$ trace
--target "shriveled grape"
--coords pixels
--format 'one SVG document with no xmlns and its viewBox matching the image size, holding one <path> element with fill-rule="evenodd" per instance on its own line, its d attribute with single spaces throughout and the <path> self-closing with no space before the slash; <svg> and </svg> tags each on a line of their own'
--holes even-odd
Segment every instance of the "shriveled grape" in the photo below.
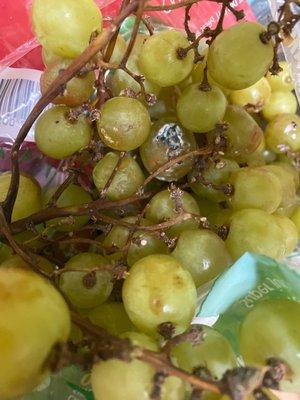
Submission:
<svg viewBox="0 0 300 400">
<path fill-rule="evenodd" d="M 300 150 L 300 117 L 295 114 L 282 114 L 276 116 L 267 126 L 265 133 L 265 137 L 267 146 L 273 151 L 278 154 L 286 152 L 288 150 L 296 151 Z"/>
<path fill-rule="evenodd" d="M 172 255 L 175 258 L 181 263 L 182 267 L 189 271 L 197 288 L 200 286 L 214 278 L 231 264 L 231 257 L 229 254 L 224 242 L 214 233 L 208 230 L 198 230 L 186 230 L 180 234 L 178 241 Z"/>
<path fill-rule="evenodd" d="M 139 165 L 134 158 L 127 154 L 122 160 L 114 177 L 107 191 L 107 197 L 113 201 L 127 198 L 136 193 L 143 183 L 145 178 L 143 173 Z M 96 186 L 100 193 L 107 183 L 114 169 L 117 165 L 120 156 L 117 153 L 109 152 L 97 163 L 93 171 L 93 179 Z"/>
<path fill-rule="evenodd" d="M 187 341 L 181 343 L 173 347 L 171 354 L 173 360 L 179 367 L 191 373 L 197 368 L 202 367 L 207 368 L 214 378 L 221 379 L 224 373 L 228 370 L 235 368 L 237 365 L 237 360 L 229 341 L 217 331 L 205 325 L 199 325 L 198 327 L 202 330 L 203 340 L 198 345 L 194 345 Z"/>
<path fill-rule="evenodd" d="M 291 370 L 291 376 L 280 382 L 280 389 L 299 393 L 300 389 L 300 365 L 299 361 L 300 345 L 299 319 L 300 309 L 300 303 L 285 299 L 269 299 L 261 302 L 247 315 L 241 326 L 239 337 L 241 353 L 246 363 L 251 365 L 260 366 L 265 365 L 267 360 L 272 357 L 281 359 L 287 363 Z"/>
<path fill-rule="evenodd" d="M 52 351 L 57 345 L 67 341 L 70 331 L 70 316 L 67 306 L 62 297 L 53 286 L 31 271 L 15 268 L 0 268 L 0 351 L 1 355 L 0 372 L 0 399 L 9 399 L 22 396 L 35 388 L 49 373 L 50 366 L 48 361 Z"/>
<path fill-rule="evenodd" d="M 238 23 L 225 30 L 216 37 L 209 49 L 208 58 L 208 69 L 213 79 L 227 88 L 235 90 L 247 88 L 252 85 L 264 76 L 267 72 L 272 62 L 273 56 L 273 45 L 272 41 L 264 43 L 260 36 L 266 32 L 264 27 L 258 23 L 246 21 Z"/>
<path fill-rule="evenodd" d="M 79 253 L 73 257 L 65 264 L 64 269 L 60 277 L 59 284 L 60 288 L 76 308 L 84 309 L 96 307 L 108 299 L 113 287 L 112 277 L 112 273 L 104 267 L 108 265 L 109 262 L 101 255 L 93 253 Z"/>
<path fill-rule="evenodd" d="M 95 75 L 94 72 L 89 72 L 81 76 L 76 76 L 67 83 L 62 95 L 57 96 L 53 101 L 54 104 L 62 104 L 66 105 L 70 107 L 74 107 L 78 106 L 87 101 L 93 92 L 93 87 L 95 79 Z M 64 70 L 71 64 L 72 60 L 58 60 L 48 66 L 41 76 L 40 82 L 42 95 L 48 90 L 50 86 L 63 70 Z"/>
<path fill-rule="evenodd" d="M 173 196 L 169 190 L 163 190 L 152 197 L 149 203 L 149 205 L 146 211 L 146 218 L 155 223 L 159 223 L 176 218 L 180 214 L 180 210 L 176 210 L 176 202 Z M 187 217 L 187 218 L 175 224 L 171 227 L 166 230 L 167 234 L 172 237 L 177 236 L 183 231 L 187 229 L 195 229 L 198 227 L 198 223 L 194 219 Z M 182 191 L 179 196 L 179 201 L 182 205 L 183 212 L 188 213 L 199 215 L 199 208 L 196 201 L 189 193 Z"/>
<path fill-rule="evenodd" d="M 256 209 L 245 209 L 235 212 L 231 218 L 229 233 L 226 241 L 226 245 L 232 257 L 236 259 L 248 251 L 263 254 L 276 259 L 282 259 L 285 253 L 284 233 L 279 226 L 275 217 L 262 210 Z"/>
<path fill-rule="evenodd" d="M 150 37 L 143 45 L 139 57 L 139 66 L 145 77 L 159 86 L 164 87 L 175 85 L 185 79 L 190 73 L 193 67 L 193 51 L 190 50 L 184 57 L 179 56 L 179 51 L 189 46 L 189 42 L 188 41 L 181 32 L 172 29 L 159 32 Z"/>
<path fill-rule="evenodd" d="M 105 102 L 101 110 L 101 117 L 97 124 L 98 132 L 100 137 L 106 145 L 113 149 L 123 151 L 129 151 L 138 148 L 147 138 L 150 132 L 151 123 L 149 114 L 146 108 L 136 99 L 125 97 L 115 97 Z"/>
<path fill-rule="evenodd" d="M 178 261 L 174 258 L 170 256 L 157 254 L 148 256 L 140 260 L 133 265 L 128 276 L 125 281 L 123 287 L 122 296 L 125 308 L 130 318 L 136 327 L 142 331 L 153 336 L 157 336 L 159 326 L 164 323 L 171 322 L 174 326 L 177 333 L 183 333 L 188 327 L 194 314 L 196 305 L 196 289 L 190 273 L 183 269 Z"/>
<path fill-rule="evenodd" d="M 32 19 L 34 31 L 40 43 L 46 48 L 63 57 L 76 57 L 87 47 L 92 33 L 96 31 L 100 32 L 102 28 L 102 15 L 96 3 L 92 0 L 66 0 L 56 1 L 58 0 L 34 0 L 32 10 Z"/>
<path fill-rule="evenodd" d="M 253 168 L 247 167 L 249 168 L 242 168 L 237 171 L 232 173 L 230 181 L 234 188 L 233 194 L 229 200 L 229 204 L 233 209 L 238 210 L 248 208 L 256 208 L 261 209 L 269 213 L 273 213 L 279 206 L 282 200 L 283 193 L 282 192 L 282 186 L 275 173 L 267 169 Z"/>
<path fill-rule="evenodd" d="M 219 88 L 215 86 L 211 86 L 210 90 L 202 90 L 200 84 L 194 84 L 185 88 L 178 100 L 177 107 L 177 113 L 179 120 L 185 128 L 195 132 L 206 132 L 212 130 L 217 123 L 221 122 L 224 116 L 227 104 L 227 101 L 225 96 Z"/>
<path fill-rule="evenodd" d="M 20 219 L 25 218 L 37 212 L 42 208 L 42 204 L 41 189 L 37 181 L 33 178 L 26 175 L 21 175 L 20 178 L 18 193 L 16 199 L 13 209 L 12 216 L 12 220 L 15 221 Z M 4 173 L 0 175 L 0 202 L 4 201 L 6 197 L 10 184 L 12 175 L 9 173 Z"/>
<path fill-rule="evenodd" d="M 271 94 L 269 101 L 265 105 L 262 111 L 263 115 L 266 120 L 271 121 L 278 115 L 283 114 L 295 114 L 297 110 L 297 104 L 298 106 L 297 100 L 294 94 L 290 92 L 286 91 L 276 91 Z"/>
<path fill-rule="evenodd" d="M 152 125 L 150 135 L 140 148 L 140 154 L 144 165 L 149 173 L 153 172 L 173 158 L 189 152 L 196 149 L 197 145 L 193 134 L 186 131 L 178 122 L 174 117 L 165 117 L 160 119 Z M 191 157 L 179 163 L 175 163 L 172 167 L 168 168 L 155 178 L 169 182 L 178 180 L 187 174 L 193 168 L 194 159 Z"/>
<path fill-rule="evenodd" d="M 232 103 L 240 106 L 245 108 L 248 112 L 258 112 L 262 110 L 269 101 L 271 94 L 271 88 L 269 84 L 267 79 L 264 77 L 249 87 L 241 90 L 232 91 L 230 95 L 230 99 Z"/>
<path fill-rule="evenodd" d="M 40 151 L 46 155 L 55 159 L 62 159 L 70 156 L 88 145 L 92 137 L 92 127 L 83 116 L 79 117 L 78 121 L 73 122 L 69 121 L 67 116 L 70 110 L 67 106 L 56 106 L 44 112 L 38 119 L 35 130 L 35 141 Z"/>
</svg>

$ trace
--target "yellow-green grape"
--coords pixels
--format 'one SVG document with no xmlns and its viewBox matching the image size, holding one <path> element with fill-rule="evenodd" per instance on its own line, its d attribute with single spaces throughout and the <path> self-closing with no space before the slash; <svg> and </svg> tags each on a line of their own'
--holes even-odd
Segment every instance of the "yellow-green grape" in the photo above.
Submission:
<svg viewBox="0 0 300 400">
<path fill-rule="evenodd" d="M 205 51 L 204 58 L 202 61 L 197 63 L 194 67 L 192 71 L 192 78 L 194 83 L 201 83 L 203 79 L 205 67 L 206 67 L 208 52 L 208 47 Z M 201 55 L 203 54 L 202 52 Z"/>
<path fill-rule="evenodd" d="M 100 361 L 93 367 L 91 379 L 93 394 L 97 400 L 107 399 L 112 400 L 149 400 L 153 385 L 153 381 L 155 370 L 150 364 L 137 360 L 133 360 L 129 362 L 111 359 L 106 361 Z M 168 377 L 162 385 L 161 400 L 183 400 L 185 393 L 185 387 L 182 381 L 176 377 Z M 157 351 L 157 346 L 153 340 L 145 335 L 140 333 L 132 332 L 128 332 L 120 336 L 130 339 L 133 345 L 148 349 L 148 350 Z"/>
<path fill-rule="evenodd" d="M 297 393 L 300 393 L 300 365 L 299 361 L 300 345 L 299 317 L 300 313 L 300 303 L 285 299 L 270 299 L 261 302 L 255 306 L 255 308 L 249 312 L 242 324 L 239 336 L 240 350 L 246 364 L 257 366 L 261 366 L 266 364 L 267 359 L 274 357 L 281 359 L 287 363 L 291 370 L 286 379 L 280 382 L 280 389 Z"/>
<path fill-rule="evenodd" d="M 229 227 L 231 219 L 234 214 L 233 210 L 231 209 L 225 208 L 227 209 L 222 209 L 218 211 L 215 211 L 209 214 L 208 217 L 209 222 L 217 226 L 228 225 Z"/>
<path fill-rule="evenodd" d="M 188 78 L 186 78 L 182 81 L 176 85 L 178 89 L 182 92 L 186 87 L 190 86 L 193 82 L 192 76 L 191 74 L 186 77 Z"/>
<path fill-rule="evenodd" d="M 172 255 L 175 258 L 181 263 L 182 267 L 189 271 L 197 288 L 199 287 L 217 276 L 219 273 L 223 272 L 225 268 L 229 266 L 231 262 L 231 257 L 223 241 L 214 233 L 208 230 L 187 230 L 181 233 L 178 240 Z"/>
<path fill-rule="evenodd" d="M 254 152 L 259 146 L 263 137 L 263 132 L 256 122 L 242 107 L 235 105 L 228 106 L 223 120 L 228 124 L 228 129 L 224 132 L 224 136 L 227 138 L 227 142 L 226 156 L 234 158 L 240 162 L 244 161 L 244 157 Z M 210 139 L 212 134 L 209 134 Z"/>
<path fill-rule="evenodd" d="M 141 90 L 139 83 L 126 72 L 121 69 L 117 69 L 114 73 L 111 79 L 111 85 L 112 91 L 114 96 L 120 96 L 124 90 L 128 88 L 132 89 L 135 93 L 139 93 Z M 132 54 L 129 58 L 126 65 L 129 70 L 133 73 L 137 75 L 142 75 L 142 74 L 138 65 L 138 54 Z M 147 79 L 145 79 L 143 83 L 144 83 L 145 91 L 148 93 L 158 96 L 160 91 L 160 87 L 154 83 Z M 140 99 L 144 100 L 142 96 Z"/>
<path fill-rule="evenodd" d="M 253 22 L 241 22 L 232 26 L 224 31 L 216 37 L 209 49 L 207 63 L 209 72 L 213 79 L 223 86 L 233 90 L 244 89 L 254 84 L 266 74 L 272 62 L 273 56 L 273 44 L 271 40 L 264 44 L 261 39 L 261 35 L 266 33 L 265 28 L 260 24 Z"/>
<path fill-rule="evenodd" d="M 234 190 L 233 194 L 227 203 L 235 210 L 239 210 L 247 208 L 256 208 L 261 209 L 271 214 L 279 207 L 283 196 L 281 184 L 275 173 L 269 170 L 261 168 L 242 168 L 237 171 L 232 173 L 229 183 L 233 184 Z"/>
<path fill-rule="evenodd" d="M 212 130 L 215 126 L 218 123 L 223 120 L 227 104 L 226 98 L 222 91 L 217 86 L 211 86 L 211 90 L 202 90 L 199 84 L 193 84 L 184 89 L 178 100 L 177 107 L 177 113 L 179 120 L 185 128 L 195 132 L 206 132 Z"/>
<path fill-rule="evenodd" d="M 151 123 L 149 114 L 146 108 L 136 99 L 125 97 L 115 97 L 105 102 L 101 110 L 101 118 L 97 122 L 98 133 L 102 141 L 108 146 L 113 149 L 123 151 L 129 151 L 138 148 L 147 138 L 150 132 Z"/>
<path fill-rule="evenodd" d="M 149 37 L 149 35 L 140 33 L 138 35 L 137 33 L 136 39 L 133 46 L 131 54 L 140 54 L 142 47 L 146 41 Z M 128 45 L 128 42 L 127 43 Z"/>
<path fill-rule="evenodd" d="M 51 64 L 60 60 L 62 60 L 62 58 L 54 53 L 48 48 L 43 47 L 42 50 L 42 58 L 43 62 L 46 67 Z"/>
<path fill-rule="evenodd" d="M 300 184 L 300 178 L 299 171 L 292 165 L 286 162 L 282 161 L 276 161 L 272 163 L 272 165 L 279 166 L 292 176 L 295 184 L 295 188 L 298 189 Z"/>
<path fill-rule="evenodd" d="M 158 351 L 159 349 L 158 343 L 151 337 L 143 333 L 134 331 L 130 331 L 121 334 L 120 337 L 124 339 L 129 339 L 131 343 L 135 346 L 139 346 L 148 349 L 152 351 Z"/>
<path fill-rule="evenodd" d="M 175 117 L 165 117 L 160 119 L 152 125 L 150 135 L 140 148 L 140 155 L 143 163 L 149 173 L 153 172 L 173 158 L 197 149 L 197 145 L 193 134 L 185 130 L 177 121 Z M 178 180 L 187 174 L 192 169 L 194 162 L 194 158 L 190 157 L 181 162 L 175 164 L 158 175 L 156 178 L 161 180 L 170 182 Z"/>
<path fill-rule="evenodd" d="M 140 259 L 146 256 L 157 253 L 162 254 L 168 254 L 168 248 L 166 244 L 158 237 L 154 234 L 150 232 L 139 230 L 137 230 L 134 234 L 132 238 L 130 246 L 128 251 L 127 260 L 128 265 L 131 266 Z M 121 250 L 126 246 L 130 233 L 129 229 L 124 226 L 116 225 L 111 230 L 106 236 L 103 241 L 103 246 L 108 247 L 115 247 Z M 121 220 L 132 224 L 136 223 L 136 217 L 128 217 Z M 140 226 L 148 226 L 152 224 L 145 219 L 140 220 Z"/>
<path fill-rule="evenodd" d="M 7 260 L 13 256 L 13 251 L 9 246 L 5 244 L 0 241 L 0 265 Z"/>
<path fill-rule="evenodd" d="M 12 222 L 20 219 L 25 218 L 41 210 L 42 204 L 41 189 L 37 181 L 33 178 L 26 175 L 21 175 L 20 178 L 18 192 L 15 203 L 13 208 L 12 217 Z M 4 173 L 0 175 L 0 202 L 4 201 L 6 197 L 10 185 L 11 179 L 11 173 Z"/>
<path fill-rule="evenodd" d="M 59 285 L 61 290 L 69 299 L 75 307 L 82 309 L 93 308 L 98 306 L 107 300 L 113 288 L 113 281 L 111 272 L 104 267 L 108 265 L 108 261 L 103 256 L 93 253 L 80 253 L 71 258 L 65 265 L 59 281 Z"/>
<path fill-rule="evenodd" d="M 61 104 L 66 105 L 70 107 L 74 107 L 78 106 L 87 101 L 93 92 L 93 87 L 95 79 L 95 75 L 94 72 L 89 72 L 81 76 L 75 77 L 67 83 L 62 95 L 57 96 L 52 102 L 55 104 Z M 58 60 L 52 64 L 48 65 L 46 69 L 41 76 L 40 82 L 42 95 L 46 92 L 54 81 L 72 62 L 71 60 Z"/>
<path fill-rule="evenodd" d="M 270 98 L 271 94 L 271 88 L 269 84 L 267 79 L 264 77 L 249 87 L 241 90 L 232 91 L 230 95 L 230 99 L 232 103 L 240 106 L 245 108 L 249 112 L 258 112 L 262 110 L 268 102 Z"/>
<path fill-rule="evenodd" d="M 294 85 L 290 70 L 289 64 L 285 61 L 280 61 L 279 66 L 283 69 L 276 75 L 272 75 L 269 71 L 266 76 L 273 92 L 276 91 L 291 91 L 294 89 Z"/>
<path fill-rule="evenodd" d="M 282 114 L 276 116 L 267 126 L 265 132 L 265 137 L 267 146 L 274 152 L 278 154 L 287 152 L 288 150 L 295 151 L 300 151 L 300 117 L 295 114 Z"/>
<path fill-rule="evenodd" d="M 128 316 L 122 303 L 114 302 L 107 302 L 87 312 L 87 316 L 93 324 L 105 329 L 109 333 L 112 335 L 118 336 L 125 332 L 135 330 L 135 328 Z"/>
<path fill-rule="evenodd" d="M 13 268 L 28 269 L 28 270 L 32 269 L 32 266 L 25 261 L 18 255 L 12 255 L 12 256 L 3 261 L 0 265 L 1 268 L 5 267 L 6 268 Z M 43 257 L 35 254 L 35 258 L 39 267 L 44 271 L 49 274 L 53 273 L 54 269 L 54 266 L 50 261 Z"/>
<path fill-rule="evenodd" d="M 127 198 L 136 193 L 143 183 L 145 178 L 143 172 L 135 159 L 129 155 L 126 155 L 122 160 L 114 177 L 107 191 L 107 197 L 113 201 L 119 200 Z M 93 180 L 99 192 L 101 193 L 118 163 L 119 159 L 118 153 L 109 152 L 97 163 L 93 171 Z"/>
<path fill-rule="evenodd" d="M 176 112 L 176 106 L 179 95 L 179 91 L 178 91 L 177 87 L 171 86 L 173 87 L 162 88 L 155 104 L 151 106 L 148 110 L 152 120 L 157 120 L 166 116 L 173 115 L 175 118 Z"/>
<path fill-rule="evenodd" d="M 299 204 L 293 213 L 291 217 L 292 223 L 293 221 L 297 229 L 298 233 L 298 237 L 300 237 L 300 207 Z"/>
<path fill-rule="evenodd" d="M 70 331 L 70 317 L 67 305 L 57 290 L 49 283 L 33 272 L 16 268 L 0 268 L 0 352 L 1 356 L 0 369 L 0 398 L 4 400 L 18 397 L 30 392 L 46 378 L 50 372 L 49 362 L 52 350 L 58 345 L 67 341 Z"/>
<path fill-rule="evenodd" d="M 123 37 L 119 34 L 117 37 L 114 47 L 113 52 L 109 60 L 110 63 L 118 65 L 121 61 L 125 53 L 126 49 L 126 43 Z"/>
<path fill-rule="evenodd" d="M 75 207 L 92 201 L 91 195 L 81 187 L 73 184 L 71 184 L 65 189 L 58 199 L 56 205 L 61 208 L 74 206 Z M 76 230 L 80 228 L 86 224 L 89 220 L 89 216 L 77 216 L 69 219 L 57 218 L 51 220 L 46 224 L 49 226 L 53 226 L 56 230 L 66 232 Z M 57 188 L 55 188 L 47 191 L 44 195 L 44 204 L 46 205 L 56 191 Z"/>
<path fill-rule="evenodd" d="M 298 106 L 297 100 L 294 94 L 290 92 L 286 91 L 276 91 L 271 94 L 271 96 L 269 100 L 264 107 L 262 111 L 263 115 L 266 120 L 271 121 L 278 115 L 283 114 L 295 114 L 297 110 L 297 104 Z"/>
<path fill-rule="evenodd" d="M 213 201 L 205 198 L 203 197 L 197 196 L 196 198 L 200 211 L 200 215 L 203 216 L 207 217 L 209 215 L 216 212 L 223 210 L 219 203 Z"/>
<path fill-rule="evenodd" d="M 139 57 L 139 66 L 145 77 L 159 86 L 164 87 L 175 85 L 185 79 L 192 71 L 194 58 L 193 51 L 188 51 L 186 55 L 181 57 L 179 51 L 189 46 L 189 42 L 181 32 L 174 30 L 165 30 L 155 34 L 146 40 L 141 49 Z"/>
<path fill-rule="evenodd" d="M 265 156 L 267 156 L 268 158 L 269 154 L 270 153 L 266 153 L 266 155 L 265 155 L 265 151 L 262 151 L 258 149 L 257 150 L 250 154 L 247 154 L 249 155 L 243 157 L 244 161 L 244 163 L 248 165 L 250 167 L 258 167 L 262 166 L 266 164 L 266 160 Z M 271 160 L 274 160 L 274 158 L 271 158 Z"/>
<path fill-rule="evenodd" d="M 207 368 L 213 377 L 220 380 L 226 371 L 237 367 L 237 360 L 229 341 L 217 331 L 205 325 L 200 325 L 203 335 L 203 339 L 198 345 L 193 345 L 188 341 L 180 343 L 172 348 L 171 355 L 173 361 L 181 368 L 191 373 L 192 373 L 194 369 L 201 367 Z"/>
<path fill-rule="evenodd" d="M 277 215 L 273 214 L 276 219 L 278 225 L 279 225 L 283 232 L 284 241 L 285 245 L 285 255 L 286 257 L 290 255 L 296 247 L 298 240 L 298 233 L 297 228 L 295 224 L 292 220 L 285 216 L 281 215 Z"/>
<path fill-rule="evenodd" d="M 55 159 L 62 159 L 70 156 L 88 145 L 92 137 L 92 127 L 83 116 L 80 116 L 78 120 L 74 122 L 70 122 L 67 118 L 67 114 L 70 112 L 70 108 L 63 106 L 55 106 L 42 114 L 37 121 L 35 131 L 35 139 L 38 149 L 44 154 Z"/>
<path fill-rule="evenodd" d="M 34 31 L 40 43 L 46 48 L 50 50 L 54 53 L 62 57 L 76 57 L 88 46 L 92 33 L 96 31 L 100 32 L 102 28 L 102 15 L 96 3 L 92 0 L 62 0 L 58 2 L 57 0 L 34 0 L 32 10 L 32 19 Z"/>
<path fill-rule="evenodd" d="M 276 218 L 265 211 L 257 209 L 246 209 L 235 212 L 231 218 L 229 234 L 226 240 L 226 245 L 230 253 L 234 260 L 238 259 L 241 256 L 248 251 L 265 255 L 277 259 L 282 259 L 285 253 L 284 233 L 278 224 Z"/>
<path fill-rule="evenodd" d="M 279 207 L 286 208 L 296 203 L 296 187 L 294 177 L 294 175 L 284 167 L 280 165 L 273 164 L 269 164 L 259 168 L 263 170 L 269 171 L 273 173 L 277 177 L 280 182 L 282 190 L 281 189 L 282 195 L 281 202 Z"/>
<path fill-rule="evenodd" d="M 149 203 L 148 207 L 145 214 L 147 219 L 157 224 L 166 221 L 171 220 L 179 216 L 180 210 L 176 211 L 176 202 L 169 190 L 165 190 L 160 192 L 153 196 Z M 182 231 L 189 229 L 195 229 L 198 227 L 198 223 L 192 218 L 187 218 L 173 225 L 166 230 L 167 235 L 174 237 L 178 236 Z M 179 201 L 182 205 L 183 212 L 188 213 L 199 215 L 199 209 L 198 205 L 196 201 L 189 193 L 182 191 Z"/>
<path fill-rule="evenodd" d="M 201 174 L 203 178 L 208 185 L 202 183 L 197 177 L 197 172 L 195 171 L 189 174 L 189 180 L 193 191 L 197 196 L 202 197 L 209 199 L 213 201 L 220 202 L 224 201 L 228 198 L 222 190 L 218 190 L 210 186 L 209 184 L 220 186 L 229 182 L 229 178 L 232 172 L 238 170 L 239 166 L 236 161 L 224 158 L 220 158 L 219 162 L 217 164 L 212 160 L 208 161 L 205 168 Z M 195 178 L 197 180 L 194 182 Z"/>
<path fill-rule="evenodd" d="M 144 333 L 157 337 L 159 326 L 164 323 L 170 322 L 174 327 L 177 334 L 184 332 L 189 327 L 195 311 L 197 294 L 195 285 L 189 272 L 183 269 L 180 263 L 174 258 L 168 255 L 155 254 L 145 257 L 137 262 L 131 267 L 130 272 L 123 285 L 122 296 L 125 308 L 129 317 L 135 326 Z"/>
</svg>

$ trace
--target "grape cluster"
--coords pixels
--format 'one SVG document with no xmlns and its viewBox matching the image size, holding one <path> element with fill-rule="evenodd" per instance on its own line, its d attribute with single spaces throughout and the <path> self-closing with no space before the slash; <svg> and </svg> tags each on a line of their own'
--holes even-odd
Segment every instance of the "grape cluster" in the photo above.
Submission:
<svg viewBox="0 0 300 400">
<path fill-rule="evenodd" d="M 95 325 L 133 344 L 155 352 L 165 345 L 164 340 L 188 332 L 197 306 L 197 293 L 247 251 L 263 254 L 278 260 L 284 259 L 295 249 L 300 233 L 300 208 L 297 193 L 299 186 L 300 117 L 296 114 L 297 104 L 288 65 L 280 62 L 281 71 L 275 76 L 268 72 L 274 58 L 274 42 L 261 24 L 242 21 L 218 34 L 208 47 L 202 43 L 192 44 L 182 32 L 172 29 L 156 32 L 152 35 L 138 34 L 130 54 L 126 54 L 128 44 L 119 34 L 113 38 L 114 47 L 102 50 L 63 87 L 50 108 L 39 117 L 35 129 L 35 144 L 43 154 L 55 160 L 65 160 L 71 177 L 61 187 L 43 188 L 30 176 L 21 173 L 18 194 L 13 208 L 11 230 L 16 248 L 29 255 L 28 261 L 17 255 L 3 242 L 0 251 L 0 398 L 5 400 L 28 393 L 38 385 L 49 372 L 54 354 L 69 339 L 76 348 L 86 339 L 84 330 L 72 324 L 63 296 L 73 310 Z M 102 32 L 102 15 L 93 0 L 34 0 L 32 11 L 33 28 L 43 48 L 43 57 L 46 68 L 41 77 L 41 91 L 46 93 L 80 53 Z M 283 300 L 263 302 L 251 311 L 243 323 L 239 338 L 241 354 L 246 364 L 263 366 L 269 358 L 280 357 L 290 366 L 291 374 L 288 389 L 300 391 L 299 356 L 300 352 L 299 303 Z M 96 399 L 149 400 L 156 375 L 154 366 L 139 360 L 97 359 L 92 368 L 91 382 Z M 226 338 L 211 328 L 199 326 L 203 339 L 194 345 L 186 338 L 173 343 L 167 359 L 185 371 L 207 377 L 212 382 L 221 379 L 226 370 L 238 367 L 237 357 Z M 164 400 L 181 400 L 194 389 L 175 376 L 165 376 L 160 384 L 160 398 Z M 5 201 L 12 174 L 0 174 L 0 200 Z M 31 271 L 32 263 L 53 282 L 58 290 Z M 194 57 L 199 45 L 204 57 Z"/>
</svg>

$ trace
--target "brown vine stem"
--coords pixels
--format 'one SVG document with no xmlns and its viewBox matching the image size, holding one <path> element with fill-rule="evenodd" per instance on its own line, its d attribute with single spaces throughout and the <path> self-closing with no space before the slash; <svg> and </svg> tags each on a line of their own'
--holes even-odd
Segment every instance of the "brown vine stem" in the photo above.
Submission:
<svg viewBox="0 0 300 400">
<path fill-rule="evenodd" d="M 164 164 L 147 177 L 140 189 L 141 190 L 142 190 L 155 178 L 160 174 L 171 167 L 175 164 L 183 161 L 186 159 L 197 156 L 202 155 L 206 155 L 211 154 L 213 150 L 213 146 L 207 146 L 184 154 L 177 157 L 172 158 L 171 160 Z"/>
<path fill-rule="evenodd" d="M 12 147 L 11 154 L 12 170 L 11 168 L 12 177 L 6 199 L 3 203 L 3 208 L 7 221 L 11 221 L 12 210 L 15 202 L 18 190 L 20 174 L 19 163 L 18 157 L 20 148 L 28 133 L 33 124 L 46 106 L 59 94 L 60 94 L 65 84 L 79 72 L 81 68 L 85 66 L 88 61 L 107 45 L 120 25 L 126 17 L 134 12 L 140 3 L 136 0 L 132 0 L 112 22 L 110 26 L 105 30 L 103 30 L 99 36 L 95 38 L 83 53 L 77 58 L 73 62 L 68 68 L 63 71 L 53 83 L 37 103 L 31 112 L 21 129 Z"/>
<path fill-rule="evenodd" d="M 48 207 L 52 207 L 55 206 L 58 200 L 62 194 L 68 187 L 72 182 L 73 184 L 76 174 L 76 172 L 75 171 L 71 171 L 64 181 L 57 189 L 53 195 L 50 199 L 47 205 Z"/>
<path fill-rule="evenodd" d="M 167 359 L 164 354 L 162 354 L 145 349 L 137 347 L 132 348 L 127 340 L 116 338 L 110 335 L 103 329 L 94 325 L 87 320 L 75 313 L 71 313 L 72 321 L 79 327 L 96 339 L 103 342 L 103 348 L 101 349 L 104 357 L 112 357 L 112 352 L 118 358 L 130 359 L 132 357 L 151 364 L 156 370 L 165 372 L 167 375 L 176 376 L 189 383 L 194 387 L 215 393 L 221 393 L 219 387 L 215 384 L 206 381 L 196 376 L 190 374 L 172 365 Z"/>
</svg>

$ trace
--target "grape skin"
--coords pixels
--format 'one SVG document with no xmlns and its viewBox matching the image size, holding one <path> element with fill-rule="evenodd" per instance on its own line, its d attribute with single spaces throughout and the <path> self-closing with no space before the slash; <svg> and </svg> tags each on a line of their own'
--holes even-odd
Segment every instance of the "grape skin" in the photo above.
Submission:
<svg viewBox="0 0 300 400">
<path fill-rule="evenodd" d="M 249 87 L 244 89 L 231 92 L 230 97 L 231 102 L 244 108 L 248 111 L 258 112 L 262 110 L 265 105 L 269 102 L 271 95 L 271 88 L 269 84 L 267 78 L 263 77 L 253 85 Z"/>
<path fill-rule="evenodd" d="M 49 367 L 46 362 L 54 346 L 67 341 L 70 330 L 70 317 L 68 308 L 62 297 L 53 286 L 31 271 L 22 269 L 0 267 L 0 351 L 1 355 L 0 372 L 0 399 L 9 399 L 24 395 L 34 389 L 49 373 Z"/>
<path fill-rule="evenodd" d="M 295 114 L 297 110 L 297 100 L 294 94 L 290 92 L 286 91 L 277 91 L 272 93 L 270 98 L 264 107 L 262 111 L 263 115 L 266 120 L 271 121 L 278 115 L 283 114 Z"/>
<path fill-rule="evenodd" d="M 300 117 L 295 114 L 282 114 L 277 116 L 270 121 L 265 131 L 265 137 L 267 146 L 275 153 L 279 154 L 288 150 L 296 151 L 300 150 Z"/>
</svg>

